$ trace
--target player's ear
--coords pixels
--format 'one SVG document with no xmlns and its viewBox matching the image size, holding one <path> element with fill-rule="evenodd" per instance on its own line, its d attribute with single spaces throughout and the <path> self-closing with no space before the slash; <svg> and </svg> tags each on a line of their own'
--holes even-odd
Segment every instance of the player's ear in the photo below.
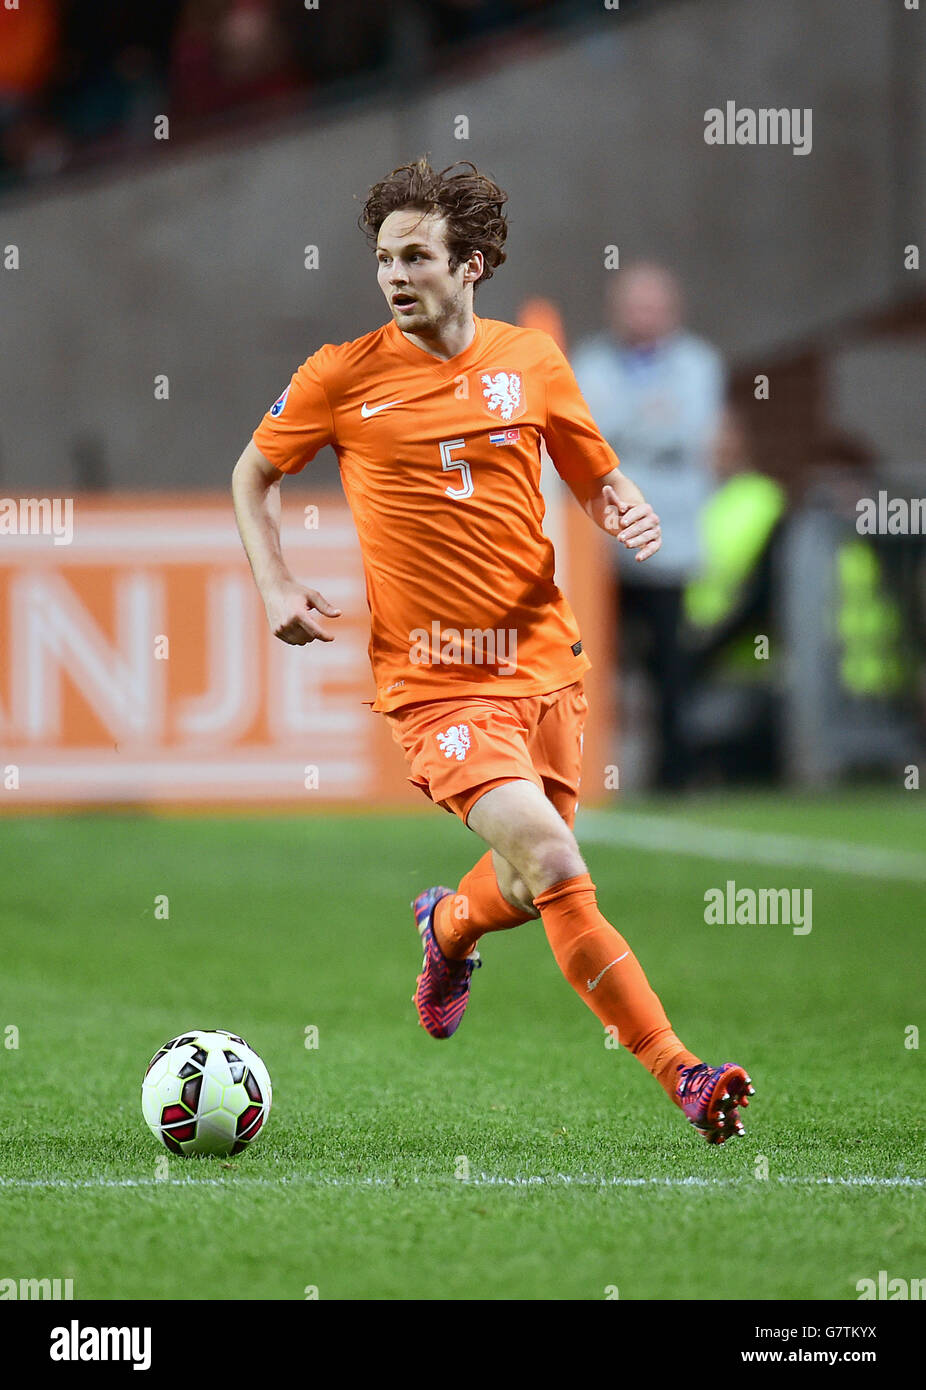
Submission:
<svg viewBox="0 0 926 1390">
<path fill-rule="evenodd" d="M 474 250 L 470 255 L 464 265 L 464 283 L 474 283 L 479 280 L 482 275 L 485 268 L 484 256 L 481 251 Z"/>
</svg>

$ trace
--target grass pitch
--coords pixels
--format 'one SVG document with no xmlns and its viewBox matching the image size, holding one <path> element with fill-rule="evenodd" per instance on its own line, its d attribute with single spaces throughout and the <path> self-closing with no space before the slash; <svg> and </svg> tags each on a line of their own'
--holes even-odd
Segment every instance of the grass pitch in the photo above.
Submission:
<svg viewBox="0 0 926 1390">
<path fill-rule="evenodd" d="M 76 1299 L 105 1298 L 333 1299 L 519 1299 L 856 1298 L 860 1278 L 924 1276 L 923 1049 L 909 1045 L 922 1018 L 922 911 L 926 861 L 916 792 L 804 801 L 756 797 L 645 806 L 665 819 L 665 846 L 655 851 L 596 842 L 585 847 L 603 910 L 633 945 L 684 1041 L 711 1061 L 742 1061 L 759 1089 L 741 1140 L 709 1150 L 629 1053 L 606 1048 L 603 1030 L 559 974 L 538 923 L 485 939 L 469 1012 L 456 1038 L 437 1044 L 418 1027 L 411 998 L 420 958 L 408 903 L 424 885 L 457 882 L 481 850 L 476 839 L 446 814 L 204 819 L 93 815 L 3 822 L 0 1016 L 0 1276 L 73 1279 Z M 161 1042 L 193 1026 L 239 1031 L 266 1059 L 275 1087 L 267 1131 L 250 1152 L 228 1161 L 169 1159 L 145 1128 L 138 1099 L 144 1066 Z M 813 889 L 813 931 L 801 937 L 785 926 L 706 926 L 703 893 L 731 878 L 740 886 Z M 833 839 L 910 854 L 896 872 L 876 859 L 864 875 L 751 860 L 751 835 L 786 832 L 812 844 Z M 672 831 L 695 823 L 719 830 L 717 854 L 675 851 Z M 169 918 L 156 916 L 157 897 L 167 895 Z"/>
</svg>

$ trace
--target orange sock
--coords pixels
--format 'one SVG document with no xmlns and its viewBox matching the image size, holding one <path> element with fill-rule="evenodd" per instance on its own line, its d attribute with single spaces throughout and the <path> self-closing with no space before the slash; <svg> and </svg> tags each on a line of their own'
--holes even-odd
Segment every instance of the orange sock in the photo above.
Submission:
<svg viewBox="0 0 926 1390">
<path fill-rule="evenodd" d="M 607 1027 L 615 1028 L 617 1039 L 651 1072 L 674 1102 L 678 1067 L 696 1064 L 700 1059 L 685 1049 L 673 1030 L 660 1002 L 625 940 L 600 913 L 591 877 L 588 873 L 556 883 L 534 900 L 559 967 L 577 993 Z"/>
<path fill-rule="evenodd" d="M 457 892 L 440 900 L 434 912 L 433 926 L 438 945 L 448 959 L 461 959 L 470 954 L 481 936 L 489 932 L 511 929 L 533 919 L 508 903 L 500 892 L 494 870 L 491 851 L 487 851 L 461 881 Z"/>
</svg>

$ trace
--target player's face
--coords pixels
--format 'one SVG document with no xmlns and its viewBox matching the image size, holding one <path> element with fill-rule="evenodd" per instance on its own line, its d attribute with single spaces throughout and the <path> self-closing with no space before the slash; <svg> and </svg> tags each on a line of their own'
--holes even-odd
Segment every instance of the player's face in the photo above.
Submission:
<svg viewBox="0 0 926 1390">
<path fill-rule="evenodd" d="M 389 215 L 381 226 L 377 242 L 378 282 L 397 325 L 405 333 L 427 337 L 439 333 L 442 325 L 471 312 L 471 286 L 482 269 L 480 253 L 451 271 L 443 218 L 415 210 L 400 210 Z"/>
</svg>

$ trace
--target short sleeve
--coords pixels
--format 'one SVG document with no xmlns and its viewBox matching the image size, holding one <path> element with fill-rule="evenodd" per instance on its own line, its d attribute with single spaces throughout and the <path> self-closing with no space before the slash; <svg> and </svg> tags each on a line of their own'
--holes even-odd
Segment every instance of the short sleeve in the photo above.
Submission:
<svg viewBox="0 0 926 1390">
<path fill-rule="evenodd" d="M 575 486 L 590 482 L 619 467 L 618 457 L 602 435 L 581 392 L 571 367 L 560 349 L 552 341 L 546 364 L 546 422 L 544 434 L 547 449 L 558 473 L 567 484 Z"/>
<path fill-rule="evenodd" d="M 334 424 L 328 399 L 316 359 L 312 356 L 299 368 L 282 394 L 264 416 L 253 436 L 253 441 L 264 457 L 283 473 L 298 473 L 325 445 L 334 443 Z"/>
</svg>

